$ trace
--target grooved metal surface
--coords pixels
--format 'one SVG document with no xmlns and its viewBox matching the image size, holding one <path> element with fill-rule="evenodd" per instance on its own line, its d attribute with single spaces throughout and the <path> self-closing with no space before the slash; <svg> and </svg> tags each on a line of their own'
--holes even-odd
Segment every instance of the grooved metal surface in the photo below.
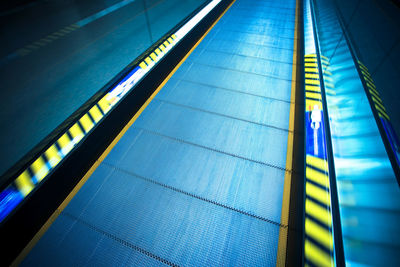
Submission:
<svg viewBox="0 0 400 267">
<path fill-rule="evenodd" d="M 263 1 L 237 0 L 187 59 L 113 149 L 29 254 L 22 265 L 102 265 L 239 266 L 274 266 L 277 258 L 279 229 L 288 227 L 280 222 L 284 178 L 286 163 L 292 69 L 295 1 Z"/>
</svg>

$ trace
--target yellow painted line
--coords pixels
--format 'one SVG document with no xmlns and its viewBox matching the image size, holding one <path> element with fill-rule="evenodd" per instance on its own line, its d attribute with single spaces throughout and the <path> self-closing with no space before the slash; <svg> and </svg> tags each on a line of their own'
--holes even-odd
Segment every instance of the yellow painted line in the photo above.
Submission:
<svg viewBox="0 0 400 267">
<path fill-rule="evenodd" d="M 390 121 L 390 118 L 385 114 L 386 115 L 381 114 L 378 110 L 378 113 L 379 117 L 386 119 Z"/>
<path fill-rule="evenodd" d="M 331 227 L 332 224 L 331 215 L 330 211 L 309 199 L 306 199 L 305 211 L 307 215 L 311 216 L 320 222 L 327 226 Z"/>
<path fill-rule="evenodd" d="M 324 76 L 324 80 L 329 82 L 332 83 L 333 81 L 333 79 L 332 78 L 328 76 Z"/>
<path fill-rule="evenodd" d="M 385 106 L 384 108 L 382 100 L 378 97 L 374 97 L 372 94 L 371 97 L 375 104 L 377 104 L 385 111 L 386 111 Z"/>
<path fill-rule="evenodd" d="M 22 174 L 18 176 L 18 177 L 15 181 L 16 186 L 21 194 L 25 196 L 26 196 L 33 190 L 34 186 L 34 185 L 28 172 L 28 170 L 25 170 Z"/>
<path fill-rule="evenodd" d="M 310 78 L 319 79 L 319 74 L 317 74 L 305 73 L 305 78 Z"/>
<path fill-rule="evenodd" d="M 64 154 L 68 153 L 71 149 L 71 142 L 70 138 L 69 138 L 67 133 L 64 133 L 57 141 L 61 149 L 62 149 Z"/>
<path fill-rule="evenodd" d="M 170 44 L 166 41 L 164 41 L 163 45 L 166 47 L 168 47 Z"/>
<path fill-rule="evenodd" d="M 64 36 L 64 34 L 60 32 L 56 32 L 52 34 L 57 35 L 61 37 L 62 36 Z"/>
<path fill-rule="evenodd" d="M 332 74 L 329 70 L 325 70 L 324 73 L 326 75 L 332 76 Z"/>
<path fill-rule="evenodd" d="M 320 81 L 319 80 L 305 79 L 305 84 L 312 85 L 320 85 Z"/>
<path fill-rule="evenodd" d="M 154 50 L 154 53 L 158 56 L 160 56 L 162 53 L 160 49 L 158 48 Z"/>
<path fill-rule="evenodd" d="M 72 31 L 76 29 L 75 27 L 68 26 L 65 28 Z"/>
<path fill-rule="evenodd" d="M 164 45 L 162 44 L 159 46 L 162 51 L 164 52 L 166 49 Z"/>
<path fill-rule="evenodd" d="M 374 91 L 379 97 L 379 92 L 374 88 L 370 86 L 367 84 L 367 86 L 370 90 Z"/>
<path fill-rule="evenodd" d="M 112 142 L 99 158 L 98 158 L 94 164 L 79 182 L 67 197 L 41 228 L 27 245 L 13 262 L 10 266 L 18 266 L 28 254 L 35 245 L 49 228 L 59 215 L 90 177 L 104 159 L 132 125 L 144 110 L 155 97 L 173 75 L 199 44 L 216 24 L 220 19 L 233 4 L 236 1 L 234 0 L 204 34 L 190 50 L 186 55 L 175 67 L 159 86 L 157 88 L 149 98 L 118 135 Z"/>
<path fill-rule="evenodd" d="M 304 56 L 307 58 L 312 57 L 316 58 L 318 56 L 315 54 L 308 54 Z"/>
<path fill-rule="evenodd" d="M 169 36 L 168 40 L 171 44 L 175 41 L 170 37 Z"/>
<path fill-rule="evenodd" d="M 298 53 L 299 21 L 300 0 L 296 0 L 296 6 L 294 28 L 294 40 L 292 68 L 291 95 L 290 102 L 289 125 L 289 129 L 287 143 L 286 164 L 285 166 L 286 170 L 293 170 L 293 155 L 295 119 L 296 92 L 298 85 L 297 81 L 298 69 L 297 71 Z M 291 188 L 292 172 L 285 171 L 283 192 L 282 199 L 281 218 L 280 223 L 283 225 L 288 225 L 289 216 L 290 194 Z M 278 246 L 276 266 L 286 266 L 287 237 L 288 233 L 288 229 L 280 226 L 279 231 Z"/>
<path fill-rule="evenodd" d="M 306 239 L 305 242 L 305 257 L 309 260 L 315 264 L 313 265 L 324 267 L 329 267 L 334 266 L 333 260 L 331 256 L 321 249 Z"/>
<path fill-rule="evenodd" d="M 61 158 L 58 152 L 58 150 L 54 143 L 53 145 L 46 150 L 45 154 L 47 158 L 49 163 L 51 166 L 52 167 L 56 166 L 61 160 Z"/>
<path fill-rule="evenodd" d="M 329 60 L 326 56 L 320 55 L 321 58 L 328 61 Z"/>
<path fill-rule="evenodd" d="M 380 113 L 388 120 L 390 120 L 390 118 L 385 111 L 384 111 L 377 105 L 375 105 L 375 106 L 379 113 Z"/>
<path fill-rule="evenodd" d="M 315 157 L 311 155 L 306 155 L 306 162 L 307 164 L 312 166 L 323 171 L 327 171 L 328 167 L 327 161 L 323 159 L 316 157 Z"/>
<path fill-rule="evenodd" d="M 146 57 L 145 60 L 145 62 L 149 65 L 151 65 L 153 62 L 150 57 Z"/>
<path fill-rule="evenodd" d="M 311 111 L 316 104 L 321 111 L 322 109 L 322 102 L 320 101 L 308 99 L 306 99 L 306 106 L 307 108 L 311 108 Z"/>
<path fill-rule="evenodd" d="M 157 56 L 154 52 L 150 54 L 150 57 L 154 60 L 152 61 L 157 61 Z"/>
<path fill-rule="evenodd" d="M 325 174 L 308 167 L 306 167 L 306 178 L 324 187 L 329 188 L 329 177 Z"/>
<path fill-rule="evenodd" d="M 361 69 L 364 69 L 364 71 L 368 72 L 368 71 L 367 67 L 360 62 L 359 61 L 359 65 Z"/>
<path fill-rule="evenodd" d="M 176 39 L 177 37 L 174 33 L 172 36 L 173 39 Z"/>
<path fill-rule="evenodd" d="M 366 81 L 367 85 L 368 87 L 368 85 L 373 88 L 376 89 L 376 88 L 375 84 L 368 81 Z"/>
<path fill-rule="evenodd" d="M 335 88 L 334 85 L 334 84 L 327 82 L 325 82 L 325 87 L 331 88 Z"/>
<path fill-rule="evenodd" d="M 325 67 L 329 65 L 329 61 L 322 59 L 321 62 L 324 66 L 325 64 Z"/>
<path fill-rule="evenodd" d="M 100 121 L 103 116 L 101 112 L 97 106 L 98 105 L 96 105 L 92 107 L 89 111 L 90 114 L 96 123 Z"/>
<path fill-rule="evenodd" d="M 41 155 L 31 166 L 31 168 L 37 180 L 40 181 L 48 174 L 49 170 L 42 156 Z"/>
<path fill-rule="evenodd" d="M 75 123 L 69 130 L 70 133 L 72 137 L 74 142 L 76 143 L 80 141 L 84 136 L 84 132 L 83 132 L 78 124 L 79 123 Z"/>
<path fill-rule="evenodd" d="M 316 63 L 305 63 L 305 65 L 304 63 L 305 67 L 318 67 L 318 64 Z"/>
<path fill-rule="evenodd" d="M 374 84 L 373 80 L 370 78 L 364 75 L 365 76 L 363 76 L 365 81 L 370 83 L 373 84 Z"/>
<path fill-rule="evenodd" d="M 369 89 L 370 94 L 375 97 L 379 99 L 380 99 L 379 93 L 378 93 L 375 91 L 371 89 Z"/>
<path fill-rule="evenodd" d="M 305 58 L 304 61 L 307 62 L 317 62 L 317 58 Z"/>
<path fill-rule="evenodd" d="M 87 133 L 93 128 L 94 124 L 92 120 L 90 118 L 88 114 L 86 114 L 79 120 L 85 131 Z"/>
<path fill-rule="evenodd" d="M 368 89 L 373 91 L 379 96 L 380 95 L 376 88 L 373 87 L 368 84 L 370 83 L 367 83 L 367 87 L 370 88 Z"/>
<path fill-rule="evenodd" d="M 306 218 L 305 221 L 305 231 L 307 235 L 308 235 L 330 250 L 333 251 L 333 242 L 332 233 L 328 230 L 322 227 L 308 218 Z"/>
<path fill-rule="evenodd" d="M 307 99 L 308 98 L 321 99 L 321 94 L 319 93 L 306 92 L 305 94 Z"/>
<path fill-rule="evenodd" d="M 325 90 L 327 94 L 332 95 L 336 95 L 336 92 L 335 91 L 330 89 L 327 89 Z"/>
<path fill-rule="evenodd" d="M 305 68 L 305 72 L 319 73 L 318 72 L 318 68 Z"/>
<path fill-rule="evenodd" d="M 306 182 L 306 195 L 307 195 L 314 198 L 315 199 L 328 206 L 330 206 L 330 196 L 328 191 L 320 188 L 309 182 Z"/>
<path fill-rule="evenodd" d="M 305 88 L 307 91 L 321 92 L 320 87 L 318 86 L 306 85 Z"/>
<path fill-rule="evenodd" d="M 144 71 L 147 67 L 146 63 L 143 61 L 139 64 L 139 65 Z"/>
<path fill-rule="evenodd" d="M 362 69 L 361 70 L 361 71 L 364 77 L 371 79 L 372 79 L 372 78 L 369 73 L 369 72 Z"/>
<path fill-rule="evenodd" d="M 98 104 L 102 110 L 105 115 L 111 108 L 111 105 L 107 99 L 106 100 L 107 96 L 107 93 L 98 103 Z"/>
</svg>

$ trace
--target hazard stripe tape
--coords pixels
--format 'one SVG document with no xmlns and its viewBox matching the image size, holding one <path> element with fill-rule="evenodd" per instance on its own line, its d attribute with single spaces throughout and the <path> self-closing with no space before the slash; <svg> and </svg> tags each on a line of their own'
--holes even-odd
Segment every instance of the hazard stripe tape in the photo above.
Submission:
<svg viewBox="0 0 400 267">
<path fill-rule="evenodd" d="M 13 197 L 21 200 L 32 192 L 47 175 L 68 155 L 101 120 L 121 99 L 144 75 L 148 71 L 176 44 L 177 38 L 175 34 L 169 37 L 162 45 L 163 52 L 161 52 L 161 46 L 152 52 L 121 82 L 116 87 L 111 90 L 95 104 L 84 114 L 63 134 L 41 155 L 26 169 L 22 171 L 20 175 L 16 178 L 14 182 L 7 187 L 5 191 L 10 192 L 14 191 L 14 195 L 19 193 L 20 197 Z M 3 213 L 4 208 L 0 206 L 0 214 Z M 0 215 L 0 221 L 3 217 L 4 219 L 5 215 Z"/>
<path fill-rule="evenodd" d="M 373 107 L 380 120 L 381 125 L 382 125 L 390 144 L 392 150 L 396 159 L 398 165 L 400 166 L 400 142 L 398 137 L 392 126 L 390 117 L 388 113 L 380 96 L 380 94 L 376 86 L 372 77 L 369 72 L 367 67 L 360 61 L 358 59 L 358 64 L 361 75 L 365 85 L 366 85 L 366 92 L 369 96 L 373 103 Z"/>
<path fill-rule="evenodd" d="M 59 39 L 59 38 L 71 33 L 81 27 L 75 24 L 71 24 L 57 31 L 50 34 L 49 34 L 41 39 L 30 44 L 24 46 L 24 47 L 17 50 L 13 52 L 19 56 L 25 56 L 29 54 L 38 49 L 48 45 Z"/>
<path fill-rule="evenodd" d="M 331 207 L 329 168 L 327 159 L 326 142 L 326 137 L 324 127 L 323 105 L 320 84 L 320 73 L 318 67 L 318 59 L 316 54 L 305 55 L 304 61 L 305 85 L 305 97 L 306 105 L 305 109 L 306 117 L 306 160 L 305 209 L 305 219 L 304 224 L 305 236 L 304 247 L 305 265 L 318 266 L 334 266 L 334 249 L 333 226 Z M 323 60 L 325 64 L 324 70 L 329 68 L 328 60 L 325 56 Z M 312 61 L 315 67 L 309 65 Z M 330 71 L 327 76 L 329 81 Z"/>
<path fill-rule="evenodd" d="M 358 61 L 359 65 L 364 81 L 368 88 L 367 92 L 368 91 L 374 104 L 375 108 L 378 112 L 380 118 L 390 121 L 390 117 L 389 116 L 386 112 L 386 110 L 381 99 L 378 91 L 377 90 L 373 80 L 366 66 L 360 61 Z"/>
<path fill-rule="evenodd" d="M 165 41 L 151 52 L 140 62 L 136 66 L 132 66 L 132 71 L 127 74 L 117 85 L 108 92 L 84 114 L 52 144 L 49 145 L 46 151 L 33 160 L 33 163 L 25 169 L 21 170 L 20 173 L 13 182 L 0 193 L 0 222 L 34 190 L 63 160 L 94 128 L 115 105 L 120 102 L 124 95 L 126 95 L 155 65 L 211 11 L 215 7 L 222 1 L 220 0 L 213 0 L 173 34 L 167 37 Z M 50 35 L 53 37 L 46 37 L 30 46 L 29 49 L 36 49 L 55 39 L 80 27 L 76 24 L 72 24 Z M 19 51 L 22 53 L 29 53 L 28 49 Z"/>
</svg>

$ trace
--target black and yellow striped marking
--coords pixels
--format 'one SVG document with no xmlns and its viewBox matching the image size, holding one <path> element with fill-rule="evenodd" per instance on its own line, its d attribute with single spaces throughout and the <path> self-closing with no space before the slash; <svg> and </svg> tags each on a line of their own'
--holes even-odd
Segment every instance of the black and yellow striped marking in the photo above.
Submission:
<svg viewBox="0 0 400 267">
<path fill-rule="evenodd" d="M 148 56 L 141 62 L 140 61 L 139 65 L 143 70 L 147 70 L 148 67 L 152 67 L 155 63 L 159 61 L 162 56 L 176 44 L 177 38 L 175 34 L 173 34 L 169 37 L 160 45 Z"/>
<path fill-rule="evenodd" d="M 370 74 L 367 68 L 362 62 L 358 61 L 360 71 L 361 71 L 364 81 L 367 87 L 368 87 L 368 91 L 372 100 L 373 100 L 374 106 L 380 118 L 390 121 L 390 118 L 385 107 L 378 91 Z"/>
<path fill-rule="evenodd" d="M 309 154 L 306 155 L 306 180 L 305 189 L 306 193 L 305 206 L 305 240 L 304 245 L 305 265 L 322 266 L 335 266 L 334 254 L 333 225 L 331 210 L 330 181 L 329 179 L 328 164 L 326 157 L 325 144 L 323 155 L 316 156 Z M 304 61 L 306 116 L 310 116 L 316 105 L 319 110 L 323 111 L 323 106 L 320 83 L 320 73 L 318 65 L 318 59 L 316 54 L 305 55 Z M 326 57 L 321 56 L 321 63 L 324 73 L 324 86 L 327 83 L 326 78 L 330 79 L 329 62 Z M 324 135 L 324 131 L 320 128 L 317 132 Z M 315 134 L 307 130 L 306 136 Z M 314 147 L 315 144 L 306 143 L 306 146 Z M 333 87 L 332 82 L 328 80 L 332 85 L 327 85 Z M 306 139 L 308 143 L 309 138 Z"/>
<path fill-rule="evenodd" d="M 45 46 L 74 31 L 79 28 L 81 27 L 75 24 L 71 24 L 59 30 L 48 35 L 41 39 L 23 47 L 23 48 L 19 49 L 15 51 L 15 54 L 19 56 L 25 56 L 31 53 L 36 50 Z"/>
<path fill-rule="evenodd" d="M 322 105 L 321 94 L 319 74 L 317 57 L 316 54 L 305 55 L 304 61 L 305 69 L 304 67 L 305 75 L 305 87 L 306 105 L 306 109 L 310 111 L 316 104 L 321 111 L 322 109 Z"/>
<path fill-rule="evenodd" d="M 22 196 L 27 196 L 50 172 L 54 168 L 59 164 L 62 160 L 94 127 L 111 109 L 117 102 L 113 101 L 111 94 L 107 93 L 87 112 L 80 117 L 78 121 L 69 128 L 65 133 L 60 136 L 54 144 L 51 144 L 49 148 L 41 155 L 26 169 L 20 174 L 12 184 L 14 186 L 18 189 Z M 177 41 L 177 37 L 173 34 L 164 42 L 147 56 L 139 65 L 142 71 L 149 71 L 151 66 L 160 60 L 163 55 L 175 45 Z M 72 26 L 65 29 L 64 34 L 77 28 Z M 61 36 L 64 33 L 60 32 Z"/>
<path fill-rule="evenodd" d="M 334 266 L 334 253 L 332 223 L 331 204 L 329 180 L 328 168 L 328 164 L 326 160 L 310 155 L 306 155 L 306 179 L 305 222 L 305 255 L 306 261 L 318 266 Z"/>
</svg>

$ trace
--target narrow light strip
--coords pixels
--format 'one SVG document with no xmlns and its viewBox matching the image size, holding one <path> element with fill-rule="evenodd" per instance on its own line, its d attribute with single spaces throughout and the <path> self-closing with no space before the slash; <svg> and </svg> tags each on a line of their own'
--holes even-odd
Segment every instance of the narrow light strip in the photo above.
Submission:
<svg viewBox="0 0 400 267">
<path fill-rule="evenodd" d="M 21 174 L 7 187 L 0 193 L 0 222 L 2 222 L 10 213 L 14 209 L 49 175 L 54 168 L 60 164 L 63 160 L 95 127 L 103 118 L 107 114 L 120 102 L 125 95 L 133 89 L 136 84 L 140 82 L 147 73 L 151 71 L 158 62 L 183 38 L 214 8 L 222 1 L 220 0 L 213 0 L 165 41 L 153 51 L 130 72 L 86 113 L 62 135 L 55 143 L 49 144 L 49 148 L 41 155 L 25 170 L 21 170 Z M 128 0 L 119 3 L 125 5 L 133 1 Z M 88 23 L 84 21 L 81 24 Z M 51 155 L 49 159 L 48 153 Z"/>
</svg>

